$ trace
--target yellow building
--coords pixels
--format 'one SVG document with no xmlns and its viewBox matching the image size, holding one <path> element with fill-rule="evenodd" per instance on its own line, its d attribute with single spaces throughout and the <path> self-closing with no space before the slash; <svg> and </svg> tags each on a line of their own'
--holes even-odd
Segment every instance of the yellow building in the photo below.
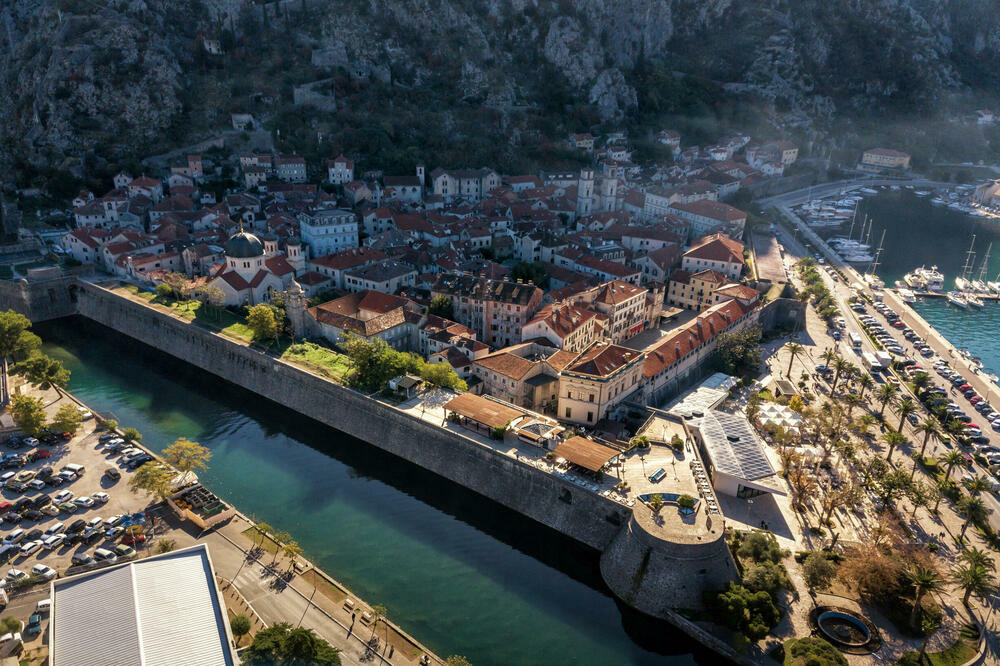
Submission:
<svg viewBox="0 0 1000 666">
<path fill-rule="evenodd" d="M 560 374 L 557 416 L 562 420 L 591 426 L 609 415 L 627 397 L 641 388 L 644 353 L 601 341 L 595 343 L 566 366 Z"/>
<path fill-rule="evenodd" d="M 706 269 L 694 273 L 680 269 L 674 271 L 671 275 L 667 297 L 667 302 L 675 306 L 698 311 L 706 309 L 716 304 L 714 292 L 721 287 L 730 283 L 729 278 L 716 270 Z"/>
<path fill-rule="evenodd" d="M 864 152 L 859 167 L 866 170 L 899 169 L 908 169 L 910 165 L 910 155 L 893 149 L 877 148 L 868 150 Z"/>
</svg>

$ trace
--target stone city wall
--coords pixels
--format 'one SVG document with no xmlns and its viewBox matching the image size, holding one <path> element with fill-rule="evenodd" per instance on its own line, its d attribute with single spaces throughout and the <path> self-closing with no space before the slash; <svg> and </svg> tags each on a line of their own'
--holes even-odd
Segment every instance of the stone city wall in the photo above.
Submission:
<svg viewBox="0 0 1000 666">
<path fill-rule="evenodd" d="M 92 284 L 82 284 L 76 296 L 79 314 L 363 441 L 387 451 L 472 490 L 598 550 L 603 551 L 628 521 L 630 509 L 495 451 L 457 433 L 440 428 L 366 396 L 172 316 L 114 294 Z"/>
</svg>

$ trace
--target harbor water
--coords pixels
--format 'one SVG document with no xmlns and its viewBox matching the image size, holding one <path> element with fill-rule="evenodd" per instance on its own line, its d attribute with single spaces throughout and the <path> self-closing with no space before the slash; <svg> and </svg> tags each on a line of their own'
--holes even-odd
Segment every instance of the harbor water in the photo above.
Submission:
<svg viewBox="0 0 1000 666">
<path fill-rule="evenodd" d="M 858 236 L 861 220 L 867 215 L 871 222 L 871 245 L 875 248 L 885 229 L 885 238 L 877 272 L 887 286 L 892 286 L 915 267 L 936 265 L 945 277 L 945 289 L 953 289 L 954 277 L 961 276 L 974 234 L 975 238 L 972 278 L 978 278 L 989 244 L 993 244 L 984 280 L 996 280 L 1000 270 L 1000 223 L 931 204 L 931 197 L 917 197 L 907 189 L 884 191 L 876 196 L 866 198 L 860 203 L 854 237 Z M 981 359 L 987 372 L 997 374 L 1000 368 L 1000 303 L 986 300 L 983 308 L 965 310 L 949 305 L 945 298 L 925 298 L 912 305 L 916 311 L 958 349 L 967 351 Z M 845 235 L 851 226 L 849 222 L 839 230 L 822 235 Z M 863 272 L 868 267 L 856 265 Z"/>
<path fill-rule="evenodd" d="M 249 515 L 290 533 L 311 559 L 369 603 L 386 605 L 389 617 L 442 656 L 464 654 L 475 664 L 670 664 L 719 663 L 688 638 L 665 624 L 624 610 L 604 587 L 598 568 L 598 553 L 454 484 L 97 325 L 77 318 L 36 326 L 48 353 L 63 362 L 73 374 L 68 389 L 93 408 L 139 430 L 150 449 L 160 450 L 180 436 L 195 440 L 212 449 L 211 467 L 199 476 L 208 487 Z"/>
</svg>

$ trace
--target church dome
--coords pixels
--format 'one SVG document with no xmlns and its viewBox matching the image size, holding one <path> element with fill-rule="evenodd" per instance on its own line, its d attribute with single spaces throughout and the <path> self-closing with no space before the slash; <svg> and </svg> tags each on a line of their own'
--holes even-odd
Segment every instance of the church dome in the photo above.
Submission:
<svg viewBox="0 0 1000 666">
<path fill-rule="evenodd" d="M 264 247 L 262 242 L 255 235 L 242 231 L 232 236 L 224 245 L 224 252 L 227 257 L 244 259 L 263 256 L 264 252 Z"/>
</svg>

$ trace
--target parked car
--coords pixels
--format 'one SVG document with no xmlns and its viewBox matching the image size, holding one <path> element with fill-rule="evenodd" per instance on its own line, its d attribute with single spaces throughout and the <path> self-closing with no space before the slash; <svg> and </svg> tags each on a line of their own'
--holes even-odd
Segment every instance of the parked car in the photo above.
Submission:
<svg viewBox="0 0 1000 666">
<path fill-rule="evenodd" d="M 20 554 L 23 556 L 31 555 L 33 553 L 37 551 L 42 547 L 43 543 L 41 540 L 34 540 L 23 544 L 20 549 Z"/>
<path fill-rule="evenodd" d="M 36 613 L 30 616 L 24 631 L 25 635 L 33 635 L 40 634 L 42 630 L 42 626 L 41 622 L 42 618 L 40 614 Z"/>
<path fill-rule="evenodd" d="M 39 510 L 35 509 L 29 509 L 22 514 L 22 519 L 25 520 L 35 521 L 36 522 L 44 519 L 46 515 Z"/>
<path fill-rule="evenodd" d="M 33 566 L 31 570 L 32 574 L 44 580 L 51 580 L 57 576 L 57 572 L 52 568 L 44 564 L 38 563 Z"/>
<path fill-rule="evenodd" d="M 71 561 L 72 565 L 77 566 L 89 564 L 93 563 L 94 559 L 88 554 L 84 553 L 77 553 L 72 556 Z"/>
<path fill-rule="evenodd" d="M 81 507 L 90 508 L 94 506 L 95 504 L 94 500 L 88 496 L 84 496 L 78 497 L 72 501 Z"/>
<path fill-rule="evenodd" d="M 113 468 L 109 468 L 104 471 L 103 477 L 112 481 L 116 481 L 120 480 L 121 476 L 121 472 L 117 469 Z"/>
<path fill-rule="evenodd" d="M 72 500 L 74 496 L 73 492 L 69 490 L 63 490 L 56 493 L 53 497 L 53 501 L 58 504 Z"/>
<path fill-rule="evenodd" d="M 20 499 L 14 503 L 13 511 L 20 513 L 32 507 L 33 499 L 25 497 Z"/>
<path fill-rule="evenodd" d="M 44 490 L 46 487 L 45 481 L 37 478 L 32 480 L 27 483 L 27 488 L 35 490 Z"/>
<path fill-rule="evenodd" d="M 52 500 L 50 496 L 46 495 L 39 495 L 32 500 L 31 504 L 32 508 L 39 509 L 50 504 L 51 504 Z"/>
<path fill-rule="evenodd" d="M 28 574 L 16 568 L 13 568 L 8 570 L 5 577 L 7 581 L 12 582 L 16 582 L 22 580 L 26 580 L 29 576 Z"/>
<path fill-rule="evenodd" d="M 26 533 L 24 529 L 18 528 L 5 535 L 7 536 L 3 539 L 3 543 L 8 544 L 16 544 L 23 540 Z"/>
<path fill-rule="evenodd" d="M 99 548 L 94 551 L 93 557 L 96 561 L 113 563 L 117 561 L 117 557 L 114 552 L 103 548 Z"/>
<path fill-rule="evenodd" d="M 46 459 L 51 457 L 51 452 L 47 449 L 40 449 L 36 451 L 29 454 L 28 458 L 30 462 L 34 462 L 40 460 Z"/>
<path fill-rule="evenodd" d="M 73 514 L 80 510 L 80 506 L 71 501 L 58 504 L 60 511 L 67 513 Z"/>
<path fill-rule="evenodd" d="M 70 524 L 67 529 L 67 532 L 72 533 L 82 532 L 87 526 L 87 521 L 81 519 L 77 519 Z"/>
<path fill-rule="evenodd" d="M 129 557 L 135 554 L 135 550 L 129 546 L 124 544 L 119 544 L 113 549 L 117 557 L 122 558 Z"/>
<path fill-rule="evenodd" d="M 65 534 L 57 534 L 43 539 L 43 548 L 47 550 L 52 550 L 62 545 L 65 539 Z"/>
</svg>

